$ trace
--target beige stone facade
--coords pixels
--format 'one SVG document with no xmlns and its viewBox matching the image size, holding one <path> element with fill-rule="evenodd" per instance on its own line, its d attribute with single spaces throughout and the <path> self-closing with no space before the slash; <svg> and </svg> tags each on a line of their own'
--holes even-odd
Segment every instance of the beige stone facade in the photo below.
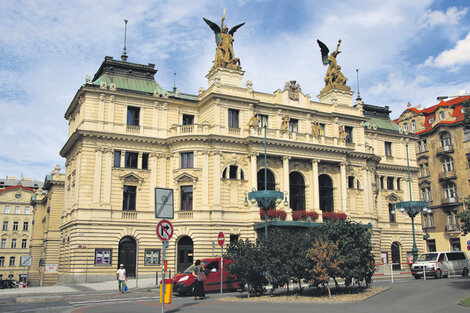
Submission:
<svg viewBox="0 0 470 313">
<path fill-rule="evenodd" d="M 33 198 L 31 202 L 33 206 L 34 222 L 35 220 L 31 241 L 31 254 L 34 261 L 30 269 L 30 283 L 34 286 L 52 285 L 57 283 L 60 251 L 60 226 L 62 222 L 62 215 L 64 203 L 64 194 L 65 174 L 60 174 L 60 166 L 56 166 L 50 174 L 46 175 L 43 188 L 39 190 Z"/>
<path fill-rule="evenodd" d="M 419 138 L 416 144 L 417 160 L 420 169 L 419 176 L 420 200 L 429 202 L 433 214 L 426 214 L 421 216 L 427 251 L 441 251 L 458 250 L 467 251 L 467 236 L 461 236 L 460 223 L 457 214 L 465 209 L 469 200 L 470 190 L 469 179 L 470 131 L 465 131 L 463 124 L 465 110 L 461 102 L 469 98 L 468 95 L 451 99 L 425 109 L 410 107 L 402 113 L 397 122 L 404 131 L 416 134 Z"/>
<path fill-rule="evenodd" d="M 20 280 L 20 275 L 29 275 L 29 267 L 20 265 L 21 257 L 31 255 L 30 246 L 33 223 L 33 218 L 32 209 L 30 203 L 31 196 L 36 192 L 32 189 L 21 185 L 17 185 L 0 189 L 0 221 L 1 225 L 0 242 L 0 279 L 7 279 Z M 28 278 L 22 278 L 23 282 Z"/>
<path fill-rule="evenodd" d="M 257 206 L 244 206 L 245 193 L 262 186 L 264 162 L 264 128 L 248 127 L 249 122 L 255 113 L 266 123 L 268 180 L 269 186 L 288 192 L 289 207 L 279 206 L 287 212 L 287 220 L 291 220 L 292 208 L 318 212 L 322 210 L 346 213 L 352 220 L 372 225 L 374 252 L 379 262 L 382 252 L 392 261 L 392 244 L 396 245 L 394 261 L 406 262 L 406 253 L 412 249 L 411 220 L 403 215 L 390 216 L 389 204 L 408 197 L 405 142 L 414 142 L 414 136 L 401 133 L 398 127 L 390 120 L 388 108 L 366 105 L 359 101 L 353 106 L 352 91 L 331 90 L 319 95 L 320 101 L 313 101 L 309 95 L 291 89 L 287 85 L 271 94 L 255 91 L 250 81 L 242 85 L 244 71 L 216 67 L 207 76 L 209 88 L 200 88 L 197 95 L 187 95 L 178 91 L 166 92 L 154 80 L 155 70 L 153 65 L 139 65 L 106 57 L 95 77 L 79 89 L 65 114 L 69 124 L 69 137 L 60 153 L 66 160 L 64 209 L 62 213 L 59 280 L 64 282 L 112 279 L 119 263 L 124 263 L 130 274 L 153 277 L 161 268 L 159 254 L 162 245 L 155 232 L 155 187 L 174 189 L 174 234 L 167 251 L 168 267 L 174 272 L 192 263 L 196 259 L 218 254 L 217 235 L 221 230 L 225 233 L 226 241 L 256 237 L 254 225 L 262 221 Z M 416 160 L 411 157 L 413 196 L 418 197 Z M 318 137 L 312 130 L 313 124 L 318 124 Z M 289 120 L 284 128 L 282 119 L 287 116 Z M 413 143 L 410 155 L 415 155 Z M 421 241 L 417 247 L 423 250 Z"/>
</svg>

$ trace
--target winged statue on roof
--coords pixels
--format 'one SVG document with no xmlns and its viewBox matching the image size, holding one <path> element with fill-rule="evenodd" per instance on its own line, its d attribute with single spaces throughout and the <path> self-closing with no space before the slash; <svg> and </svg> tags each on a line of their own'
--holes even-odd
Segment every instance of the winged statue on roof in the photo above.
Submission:
<svg viewBox="0 0 470 313">
<path fill-rule="evenodd" d="M 245 22 L 232 27 L 229 31 L 228 26 L 224 25 L 225 15 L 225 8 L 224 12 L 220 26 L 213 22 L 203 17 L 203 19 L 209 26 L 213 31 L 215 35 L 216 46 L 216 53 L 215 58 L 213 62 L 214 64 L 212 68 L 221 67 L 234 69 L 241 70 L 240 59 L 235 57 L 233 50 L 233 36 L 236 31 L 245 24 Z"/>
<path fill-rule="evenodd" d="M 317 42 L 320 48 L 323 65 L 328 66 L 326 75 L 324 79 L 325 83 L 325 89 L 335 89 L 350 90 L 350 87 L 346 85 L 347 79 L 341 71 L 341 67 L 337 63 L 336 59 L 339 53 L 342 53 L 339 49 L 341 42 L 341 38 L 338 42 L 336 50 L 329 55 L 329 49 L 324 43 L 317 39 Z"/>
</svg>

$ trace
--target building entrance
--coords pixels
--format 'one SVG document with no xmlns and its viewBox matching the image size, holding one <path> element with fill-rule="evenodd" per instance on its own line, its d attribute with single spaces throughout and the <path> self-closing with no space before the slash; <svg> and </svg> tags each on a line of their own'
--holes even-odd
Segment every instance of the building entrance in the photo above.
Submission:
<svg viewBox="0 0 470 313">
<path fill-rule="evenodd" d="M 126 271 L 128 277 L 135 277 L 136 263 L 136 242 L 134 238 L 128 236 L 122 238 L 119 244 L 119 249 L 118 262 L 117 266 L 119 267 L 120 264 L 123 264 Z"/>
<path fill-rule="evenodd" d="M 400 256 L 400 248 L 399 243 L 395 242 L 393 242 L 391 246 L 391 250 L 392 260 L 393 265 L 392 266 L 393 270 L 401 270 L 401 266 L 400 261 L 401 263 Z"/>
<path fill-rule="evenodd" d="M 193 264 L 193 243 L 192 239 L 188 236 L 183 236 L 185 237 L 180 238 L 178 242 L 178 249 L 177 272 L 181 272 L 183 271 L 191 265 Z"/>
</svg>

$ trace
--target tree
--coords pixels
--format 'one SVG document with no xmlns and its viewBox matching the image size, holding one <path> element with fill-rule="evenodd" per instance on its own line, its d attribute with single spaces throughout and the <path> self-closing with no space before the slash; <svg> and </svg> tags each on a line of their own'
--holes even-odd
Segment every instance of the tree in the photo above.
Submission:
<svg viewBox="0 0 470 313">
<path fill-rule="evenodd" d="M 225 256 L 228 259 L 233 261 L 227 265 L 228 270 L 240 280 L 243 285 L 248 284 L 248 294 L 263 294 L 265 287 L 267 284 L 267 280 L 265 276 L 265 257 L 262 252 L 259 242 L 254 243 L 247 239 L 248 240 L 240 240 L 236 242 L 231 242 L 227 249 Z"/>
<path fill-rule="evenodd" d="M 313 262 L 313 267 L 308 270 L 310 276 L 309 281 L 310 285 L 317 287 L 321 285 L 327 285 L 329 297 L 331 298 L 331 291 L 328 283 L 329 277 L 335 277 L 339 273 L 344 262 L 342 260 L 338 250 L 338 244 L 330 242 L 321 239 L 314 242 L 313 247 L 309 249 L 306 256 Z"/>
<path fill-rule="evenodd" d="M 459 214 L 459 217 L 462 224 L 462 231 L 463 235 L 470 233 L 470 212 L 469 210 L 465 210 Z"/>
</svg>

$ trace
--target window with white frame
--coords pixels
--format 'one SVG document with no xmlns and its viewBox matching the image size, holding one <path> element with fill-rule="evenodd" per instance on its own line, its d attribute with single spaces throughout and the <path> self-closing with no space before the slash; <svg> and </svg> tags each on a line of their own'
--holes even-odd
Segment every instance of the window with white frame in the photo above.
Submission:
<svg viewBox="0 0 470 313">
<path fill-rule="evenodd" d="M 443 132 L 440 136 L 440 141 L 441 147 L 447 147 L 451 145 L 452 143 L 450 134 L 447 132 Z"/>
<path fill-rule="evenodd" d="M 4 211 L 5 214 L 9 214 L 10 212 L 10 206 L 5 206 Z"/>
<path fill-rule="evenodd" d="M 470 139 L 470 129 L 464 129 L 464 139 L 465 141 L 469 141 Z"/>
<path fill-rule="evenodd" d="M 20 206 L 15 206 L 15 214 L 20 214 Z"/>
<path fill-rule="evenodd" d="M 24 214 L 30 214 L 30 207 L 28 206 L 26 206 L 24 210 Z"/>
<path fill-rule="evenodd" d="M 431 117 L 428 119 L 428 123 L 431 124 L 433 124 L 435 119 L 433 118 L 435 117 Z"/>
<path fill-rule="evenodd" d="M 28 231 L 29 229 L 29 222 L 24 222 L 23 225 L 23 231 Z"/>
<path fill-rule="evenodd" d="M 231 128 L 239 128 L 239 110 L 233 109 L 228 109 L 228 127 Z"/>
<path fill-rule="evenodd" d="M 2 229 L 3 231 L 7 231 L 8 229 L 8 221 L 4 221 L 3 224 L 3 228 Z"/>
<path fill-rule="evenodd" d="M 411 122 L 411 130 L 414 131 L 416 130 L 416 122 L 417 121 L 413 120 Z"/>
<path fill-rule="evenodd" d="M 192 152 L 185 152 L 187 153 L 182 153 L 180 154 L 181 158 L 181 168 L 193 168 L 194 166 L 194 153 Z"/>
<path fill-rule="evenodd" d="M 449 201 L 456 201 L 456 198 L 457 192 L 455 183 L 451 182 L 444 186 L 445 196 Z"/>
<path fill-rule="evenodd" d="M 403 123 L 403 129 L 406 133 L 408 130 L 408 123 L 404 122 L 406 123 Z"/>
<path fill-rule="evenodd" d="M 11 247 L 12 249 L 16 248 L 17 244 L 17 239 L 15 238 L 14 237 L 11 241 Z"/>
<path fill-rule="evenodd" d="M 264 125 L 268 126 L 268 115 L 266 115 L 258 114 L 259 122 L 259 126 L 260 128 L 264 127 Z"/>
<path fill-rule="evenodd" d="M 298 132 L 298 120 L 296 119 L 292 119 L 292 117 L 289 121 L 289 131 L 292 132 Z"/>
<path fill-rule="evenodd" d="M 444 120 L 445 118 L 445 112 L 443 111 L 442 110 L 439 114 L 440 120 Z"/>
<path fill-rule="evenodd" d="M 18 231 L 18 223 L 16 220 L 14 223 L 13 221 L 13 226 L 12 230 L 14 231 Z"/>
<path fill-rule="evenodd" d="M 5 249 L 6 247 L 6 241 L 7 239 L 5 238 L 3 238 L 1 239 L 0 248 Z"/>
<path fill-rule="evenodd" d="M 21 247 L 22 249 L 26 249 L 27 247 L 27 239 L 22 239 L 22 243 Z"/>
<path fill-rule="evenodd" d="M 5 265 L 5 257 L 4 256 L 0 256 L 0 267 L 4 267 Z"/>
<path fill-rule="evenodd" d="M 450 172 L 454 171 L 454 167 L 453 158 L 449 156 L 447 156 L 442 159 L 442 168 L 444 173 Z"/>
<path fill-rule="evenodd" d="M 15 265 L 15 257 L 10 257 L 9 264 L 10 267 L 14 267 Z"/>
<path fill-rule="evenodd" d="M 385 155 L 388 157 L 392 157 L 392 143 L 390 142 L 385 142 Z"/>
</svg>

